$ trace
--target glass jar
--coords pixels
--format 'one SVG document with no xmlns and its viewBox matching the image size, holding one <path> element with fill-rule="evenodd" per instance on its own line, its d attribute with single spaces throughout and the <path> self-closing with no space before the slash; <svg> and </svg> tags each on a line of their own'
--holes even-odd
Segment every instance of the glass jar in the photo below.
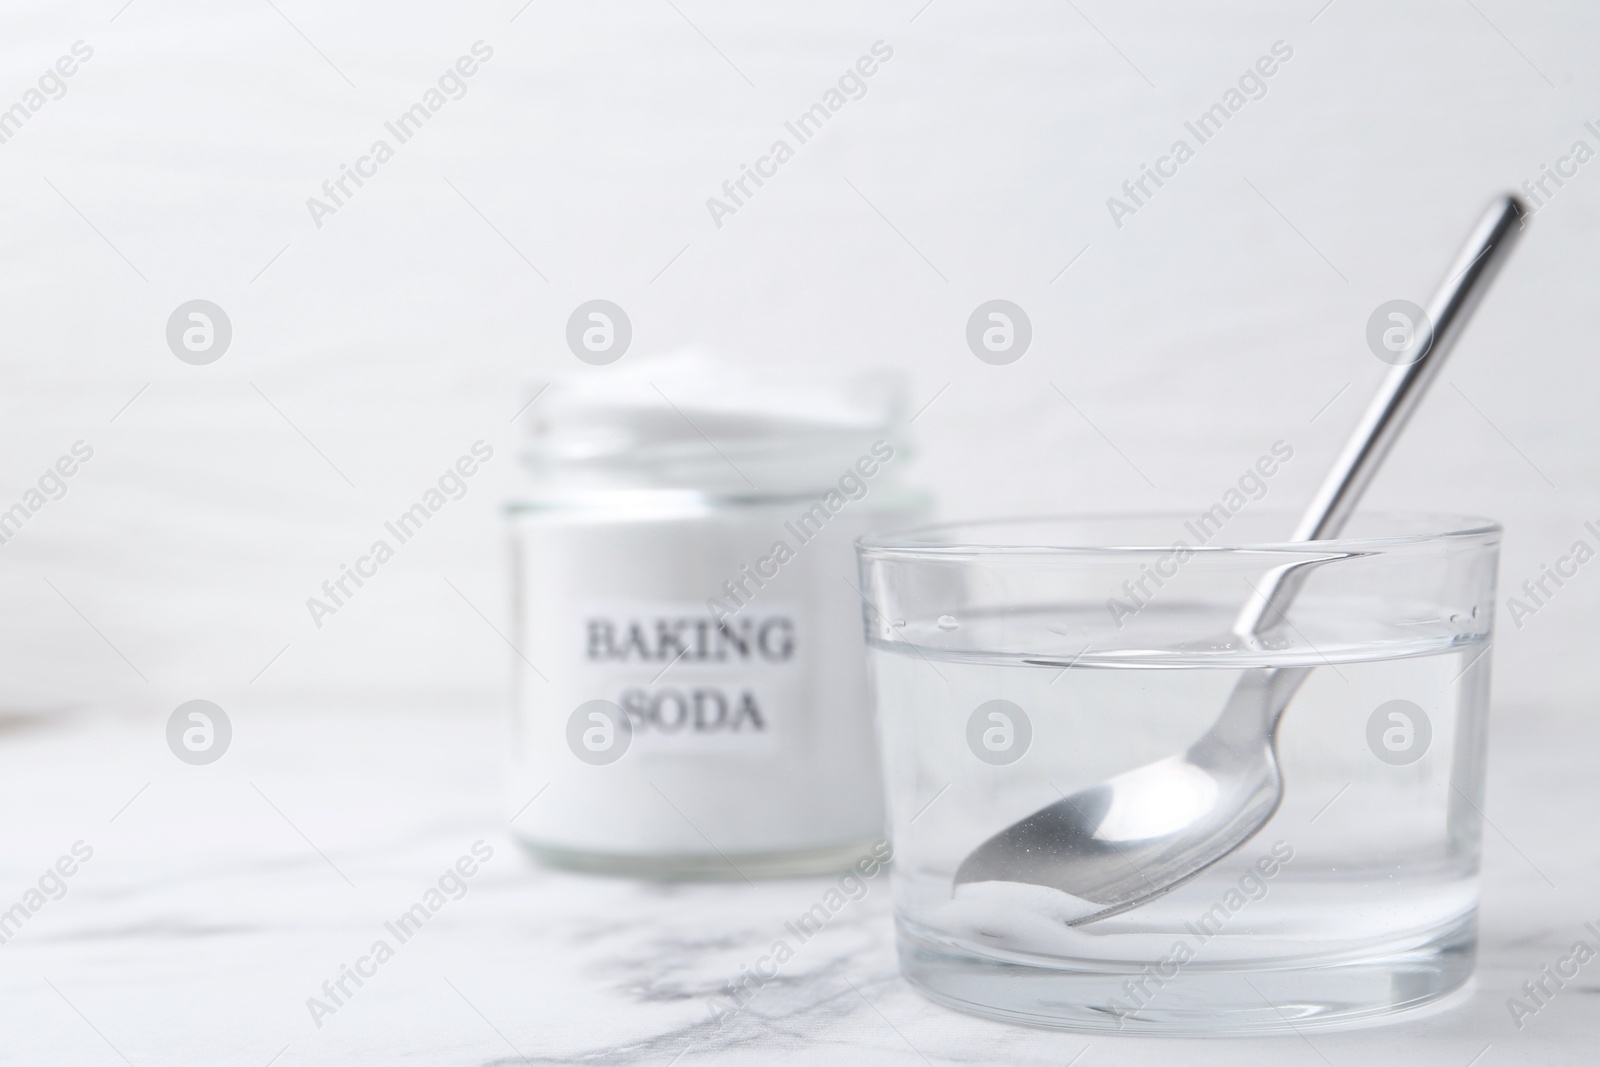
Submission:
<svg viewBox="0 0 1600 1067">
<path fill-rule="evenodd" d="M 858 536 L 925 515 L 925 500 L 899 485 L 906 449 L 891 433 L 902 408 L 898 382 L 874 375 L 834 381 L 764 377 L 690 353 L 641 360 L 551 388 L 536 406 L 527 491 L 509 506 L 515 573 L 516 762 L 513 830 L 539 858 L 561 867 L 658 877 L 757 877 L 825 872 L 850 866 L 884 830 L 876 742 L 869 709 L 853 543 Z"/>
</svg>

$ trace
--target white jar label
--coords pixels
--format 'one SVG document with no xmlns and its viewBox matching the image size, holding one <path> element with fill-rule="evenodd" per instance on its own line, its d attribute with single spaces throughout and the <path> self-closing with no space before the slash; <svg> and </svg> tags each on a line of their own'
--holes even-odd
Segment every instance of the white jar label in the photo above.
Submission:
<svg viewBox="0 0 1600 1067">
<path fill-rule="evenodd" d="M 737 614 L 717 619 L 703 602 L 596 602 L 585 605 L 572 624 L 571 662 L 579 666 L 576 676 L 585 699 L 603 698 L 622 706 L 632 724 L 632 744 L 642 752 L 770 747 L 804 706 L 806 641 L 798 610 L 791 604 L 756 601 Z"/>
</svg>

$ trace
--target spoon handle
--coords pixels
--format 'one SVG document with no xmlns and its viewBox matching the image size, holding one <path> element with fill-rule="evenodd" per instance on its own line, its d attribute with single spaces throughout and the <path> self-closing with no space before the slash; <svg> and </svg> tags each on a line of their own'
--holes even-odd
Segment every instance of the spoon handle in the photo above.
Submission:
<svg viewBox="0 0 1600 1067">
<path fill-rule="evenodd" d="M 1382 383 L 1344 449 L 1310 503 L 1291 538 L 1294 542 L 1317 541 L 1338 536 L 1424 393 L 1430 385 L 1525 226 L 1526 207 L 1518 197 L 1507 193 L 1493 202 L 1473 230 L 1426 309 L 1426 321 L 1416 324 L 1418 358 L 1394 367 Z M 1294 565 L 1273 570 L 1246 604 L 1235 624 L 1235 632 L 1249 639 L 1282 617 L 1310 571 L 1309 567 Z"/>
</svg>

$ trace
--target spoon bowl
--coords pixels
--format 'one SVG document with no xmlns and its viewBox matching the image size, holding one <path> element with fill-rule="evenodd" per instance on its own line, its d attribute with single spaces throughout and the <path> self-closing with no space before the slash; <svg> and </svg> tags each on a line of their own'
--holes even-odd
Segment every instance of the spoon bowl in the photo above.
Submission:
<svg viewBox="0 0 1600 1067">
<path fill-rule="evenodd" d="M 1067 925 L 1081 925 L 1131 909 L 1185 882 L 1248 840 L 1273 815 L 1282 797 L 1282 782 L 1274 745 L 1276 722 L 1311 668 L 1252 668 L 1236 687 L 1216 724 L 1184 753 L 1139 766 L 1092 787 L 1068 795 L 990 838 L 967 856 L 955 875 L 955 882 L 1012 881 L 1048 886 L 1076 898 L 1082 914 Z"/>
</svg>

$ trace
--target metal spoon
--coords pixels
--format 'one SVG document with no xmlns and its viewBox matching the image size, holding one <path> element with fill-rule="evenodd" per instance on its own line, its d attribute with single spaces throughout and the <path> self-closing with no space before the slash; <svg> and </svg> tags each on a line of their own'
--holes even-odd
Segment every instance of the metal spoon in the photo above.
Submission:
<svg viewBox="0 0 1600 1067">
<path fill-rule="evenodd" d="M 1276 731 L 1284 710 L 1312 667 L 1252 668 L 1240 680 L 1213 726 L 1185 752 L 1129 771 L 1049 805 L 988 839 L 965 858 L 953 882 L 1021 882 L 1055 888 L 1081 900 L 1084 914 L 1068 923 L 1077 926 L 1135 908 L 1175 888 L 1243 845 L 1270 819 L 1282 799 L 1283 785 L 1275 751 Z M 1337 536 L 1520 235 L 1527 209 L 1516 196 L 1499 196 L 1477 224 L 1418 325 L 1411 362 L 1396 366 L 1386 379 L 1292 535 L 1293 542 L 1312 542 Z M 1279 623 L 1314 563 L 1298 562 L 1267 573 L 1235 623 L 1235 633 L 1254 646 Z"/>
</svg>

